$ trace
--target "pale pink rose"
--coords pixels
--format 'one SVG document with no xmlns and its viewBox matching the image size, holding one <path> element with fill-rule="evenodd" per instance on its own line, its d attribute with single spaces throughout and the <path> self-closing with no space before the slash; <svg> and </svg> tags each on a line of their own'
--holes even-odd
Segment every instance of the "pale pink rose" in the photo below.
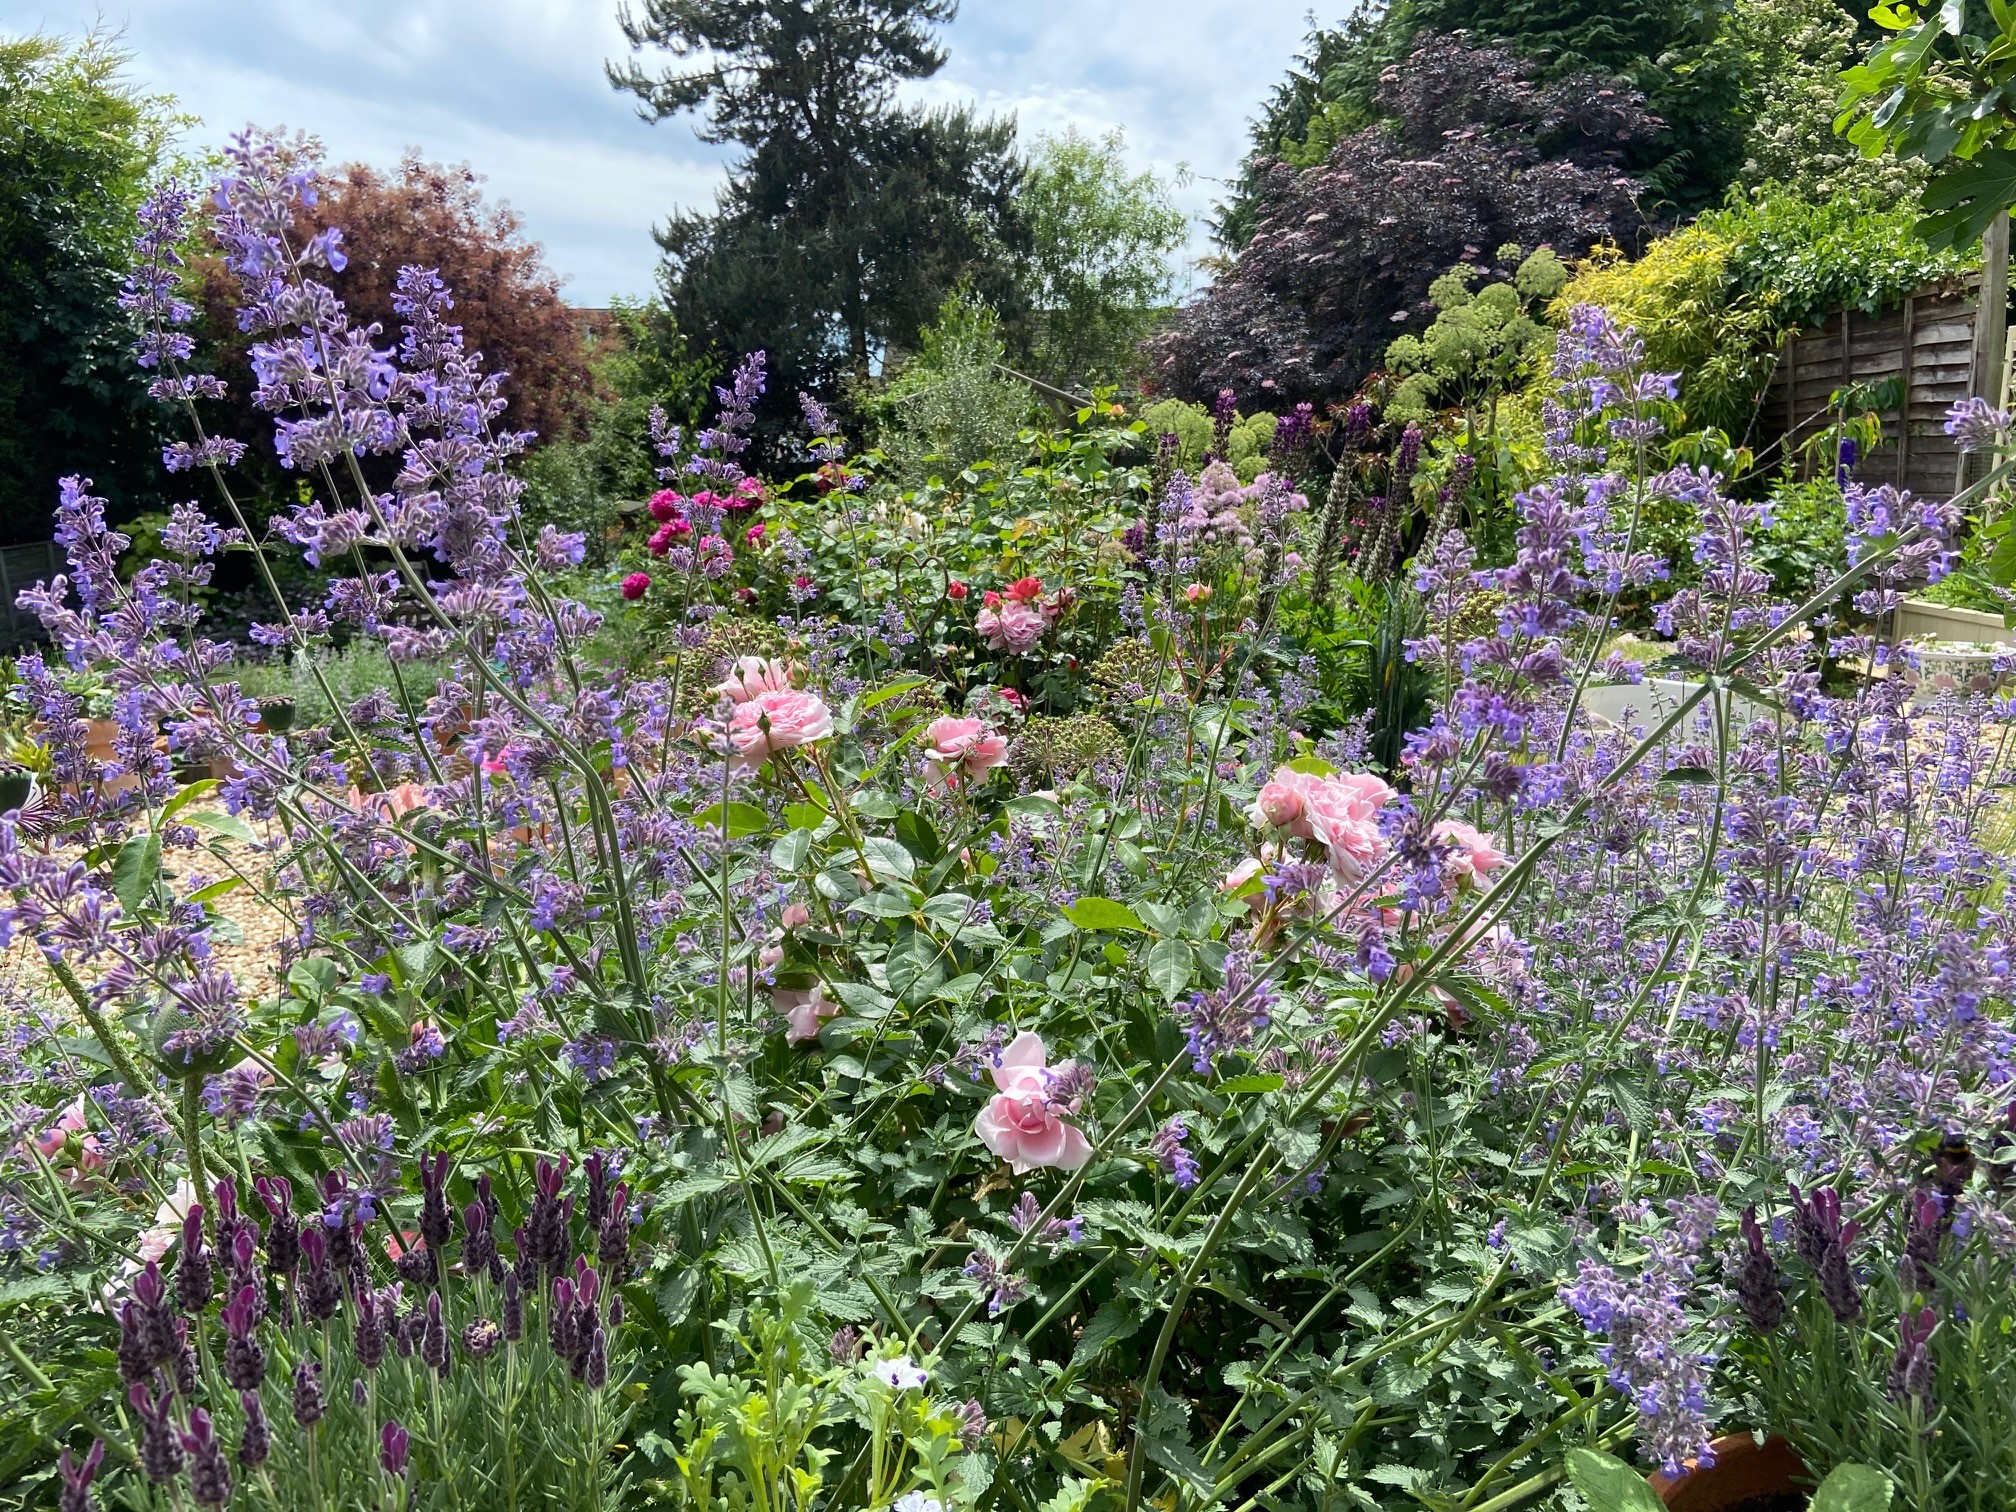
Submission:
<svg viewBox="0 0 2016 1512">
<path fill-rule="evenodd" d="M 792 691 L 790 671 L 784 662 L 746 655 L 736 661 L 724 681 L 709 690 L 718 697 L 725 697 L 738 704 L 746 703 L 765 693 L 782 693 Z"/>
<path fill-rule="evenodd" d="M 1263 861 L 1255 856 L 1244 860 L 1229 871 L 1219 885 L 1221 891 L 1236 892 L 1261 873 L 1265 867 Z"/>
<path fill-rule="evenodd" d="M 1048 622 L 1041 609 L 1019 600 L 1007 599 L 996 608 L 983 608 L 976 617 L 975 628 L 990 649 L 1025 654 L 1038 644 L 1048 628 Z"/>
<path fill-rule="evenodd" d="M 727 727 L 727 740 L 739 766 L 752 769 L 761 766 L 772 754 L 828 738 L 834 733 L 830 709 L 815 693 L 771 690 L 762 692 L 737 705 Z"/>
<path fill-rule="evenodd" d="M 157 1208 L 153 1225 L 139 1235 L 136 1243 L 138 1263 L 129 1260 L 125 1267 L 126 1274 L 137 1274 L 147 1262 L 160 1262 L 181 1237 L 184 1223 L 191 1208 L 197 1201 L 196 1190 L 187 1176 L 178 1179 L 176 1187 Z"/>
<path fill-rule="evenodd" d="M 794 1044 L 817 1040 L 822 1021 L 832 1018 L 839 1012 L 839 1006 L 824 998 L 823 984 L 816 984 L 808 990 L 780 989 L 773 994 L 773 1005 L 785 1014 L 787 1022 L 787 1042 Z"/>
<path fill-rule="evenodd" d="M 982 719 L 945 716 L 933 722 L 927 732 L 927 776 L 934 789 L 949 786 L 951 778 L 959 773 L 976 780 L 1006 762 L 1008 745 L 1005 738 L 987 728 Z"/>
<path fill-rule="evenodd" d="M 1229 871 L 1219 884 L 1219 891 L 1228 894 L 1235 894 L 1264 870 L 1265 863 L 1256 857 L 1244 860 Z M 1234 905 L 1242 909 L 1250 907 L 1248 899 L 1233 899 Z"/>
<path fill-rule="evenodd" d="M 1327 785 L 1340 792 L 1351 807 L 1353 817 L 1362 819 L 1374 817 L 1396 794 L 1396 790 L 1378 776 L 1368 773 L 1350 773 L 1322 780 Z"/>
<path fill-rule="evenodd" d="M 1088 1161 L 1092 1150 L 1083 1132 L 1065 1121 L 1047 1093 L 1052 1074 L 1046 1069 L 1047 1052 L 1041 1037 L 1025 1029 L 1002 1052 L 991 1073 L 999 1091 L 975 1119 L 974 1133 L 993 1154 L 1008 1160 L 1015 1174 L 1025 1174 L 1038 1166 L 1076 1171 Z"/>
<path fill-rule="evenodd" d="M 429 802 L 426 792 L 420 785 L 408 782 L 400 784 L 383 792 L 366 794 L 356 786 L 351 787 L 347 796 L 351 807 L 361 813 L 371 813 L 388 822 L 394 822 L 406 814 L 428 806 Z"/>
<path fill-rule="evenodd" d="M 1326 817 L 1321 823 L 1319 837 L 1325 846 L 1331 869 L 1344 884 L 1354 886 L 1361 882 L 1385 859 L 1388 847 L 1375 822 L 1344 817 Z"/>
<path fill-rule="evenodd" d="M 1497 849 L 1494 837 L 1481 833 L 1471 826 L 1458 821 L 1443 821 L 1434 828 L 1437 838 L 1455 841 L 1455 848 L 1446 858 L 1445 865 L 1452 879 L 1459 885 L 1479 883 L 1504 866 L 1510 857 Z"/>
<path fill-rule="evenodd" d="M 1278 774 L 1259 791 L 1252 811 L 1257 823 L 1291 830 L 1303 819 L 1304 801 L 1299 786 Z M 1309 833 L 1303 833 L 1298 838 L 1313 838 Z M 1291 778 L 1300 774 L 1287 773 Z"/>
<path fill-rule="evenodd" d="M 801 903 L 793 903 L 786 906 L 781 917 L 782 927 L 788 930 L 803 927 L 811 922 L 811 914 L 809 908 Z"/>
<path fill-rule="evenodd" d="M 86 1174 L 102 1167 L 104 1162 L 98 1141 L 89 1131 L 83 1096 L 69 1105 L 44 1131 L 32 1137 L 32 1144 L 43 1159 L 58 1165 L 66 1182 L 74 1184 Z M 77 1136 L 77 1156 L 74 1167 L 63 1154 L 72 1134 Z"/>
</svg>

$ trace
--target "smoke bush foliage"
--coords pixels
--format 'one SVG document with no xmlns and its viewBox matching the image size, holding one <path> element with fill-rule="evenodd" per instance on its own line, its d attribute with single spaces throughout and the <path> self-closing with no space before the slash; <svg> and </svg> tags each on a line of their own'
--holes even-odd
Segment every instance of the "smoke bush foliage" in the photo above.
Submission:
<svg viewBox="0 0 2016 1512">
<path fill-rule="evenodd" d="M 1097 431 L 1055 442 L 1022 482 L 1059 498 L 1055 539 L 1005 513 L 972 582 L 944 570 L 956 533 L 925 490 L 885 490 L 806 397 L 814 472 L 785 491 L 742 471 L 765 365 L 747 358 L 695 434 L 654 420 L 662 489 L 610 612 L 662 617 L 670 656 L 639 677 L 582 653 L 604 614 L 561 591 L 580 541 L 521 527 L 496 383 L 464 350 L 439 279 L 403 270 L 397 335 L 355 327 L 319 275 L 346 255 L 335 229 L 300 234 L 320 178 L 304 144 L 255 135 L 235 143 L 206 203 L 241 285 L 261 404 L 304 490 L 276 534 L 337 576 L 319 602 L 275 602 L 260 639 L 309 651 L 338 629 L 383 647 L 398 675 L 291 729 L 225 681 L 194 602 L 218 551 L 251 550 L 229 486 L 239 445 L 200 426 L 217 382 L 190 370 L 173 254 L 196 200 L 173 185 L 152 200 L 131 301 L 155 391 L 191 424 L 165 460 L 214 501 L 179 506 L 158 557 L 124 578 L 99 502 L 73 477 L 58 512 L 72 573 L 29 595 L 66 661 L 109 679 L 119 732 L 107 762 L 51 662 L 24 658 L 20 690 L 48 754 L 47 791 L 0 820 L 1 917 L 58 989 L 9 999 L 4 1219 L 10 1452 L 73 1510 L 113 1497 L 258 1505 L 422 1505 L 443 1473 L 516 1485 L 571 1465 L 573 1503 L 731 1508 L 1478 1504 L 1555 1487 L 1565 1442 L 1634 1440 L 1650 1464 L 1687 1459 L 1765 1378 L 1723 1338 L 1721 1291 L 1769 1304 L 1749 1235 L 1783 1216 L 1830 1317 L 1855 1318 L 1857 1235 L 1928 1183 L 2006 1270 L 2012 1225 L 1989 1161 L 1956 1174 L 1953 1140 L 1989 1146 L 2010 1096 L 2008 861 L 1983 835 L 2005 767 L 2004 710 L 1977 698 L 1913 710 L 1903 677 L 1825 690 L 1802 627 L 1848 591 L 1871 617 L 1946 565 L 1964 506 L 1851 487 L 1847 571 L 1799 607 L 1773 603 L 1747 552 L 1760 512 L 1663 451 L 1676 388 L 1600 310 L 1577 308 L 1555 351 L 1545 477 L 1521 492 L 1515 552 L 1491 568 L 1451 529 L 1410 570 L 1421 623 L 1408 650 L 1435 697 L 1385 780 L 1348 729 L 1313 742 L 1275 619 L 1308 584 L 1323 519 L 1297 486 L 1312 417 L 1283 416 L 1259 476 L 1160 462 L 1116 484 Z M 1700 522 L 1692 581 L 1664 611 L 1698 678 L 1645 732 L 1580 715 L 1619 601 L 1670 570 L 1641 545 L 1646 511 L 1684 503 Z M 217 900 L 248 888 L 288 922 L 272 985 L 239 979 Z M 1097 709 L 1046 720 L 1041 670 L 1078 656 L 1101 625 Z M 1943 1393 L 1932 1302 L 1897 1334 L 1897 1391 Z M 398 1282 L 414 1359 L 372 1372 L 378 1296 Z M 768 626 L 731 612 L 788 586 L 792 610 Z M 2008 419 L 1974 405 L 1955 424 L 1991 445 Z M 1820 1470 L 1840 1440 L 1789 1423 Z M 178 784 L 190 758 L 228 775 Z"/>
<path fill-rule="evenodd" d="M 1450 266 L 1510 242 L 1574 256 L 1603 241 L 1635 246 L 1640 232 L 1635 183 L 1621 166 L 1624 150 L 1660 130 L 1640 95 L 1619 81 L 1587 72 L 1541 83 L 1536 66 L 1459 32 L 1419 38 L 1408 58 L 1383 74 L 1378 101 L 1385 120 L 1339 141 L 1325 163 L 1301 171 L 1278 163 L 1263 171 L 1257 228 L 1231 267 L 1150 346 L 1156 381 L 1179 395 L 1201 400 L 1229 386 L 1243 403 L 1317 400 L 1348 395 L 1396 333 L 1395 322 L 1426 320 L 1428 283 Z"/>
</svg>

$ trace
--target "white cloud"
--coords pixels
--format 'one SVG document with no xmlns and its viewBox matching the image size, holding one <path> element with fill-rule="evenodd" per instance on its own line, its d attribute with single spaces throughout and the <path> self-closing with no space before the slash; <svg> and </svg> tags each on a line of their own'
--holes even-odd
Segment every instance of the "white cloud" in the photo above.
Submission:
<svg viewBox="0 0 2016 1512">
<path fill-rule="evenodd" d="M 706 205 L 723 174 L 724 153 L 697 141 L 687 120 L 647 126 L 602 76 L 603 60 L 630 56 L 608 0 L 53 0 L 0 0 L 0 30 L 76 33 L 97 22 L 123 29 L 139 80 L 173 94 L 203 121 L 193 140 L 211 145 L 248 122 L 304 128 L 322 138 L 334 159 L 390 163 L 409 145 L 438 160 L 467 161 L 488 179 L 487 192 L 512 204 L 580 304 L 649 292 L 658 256 L 650 229 L 676 207 Z M 969 0 L 946 38 L 951 60 L 940 76 L 914 87 L 913 97 L 1015 113 L 1026 136 L 1071 126 L 1092 133 L 1124 129 L 1134 161 L 1169 177 L 1185 164 L 1195 177 L 1177 200 L 1199 223 L 1192 251 L 1204 250 L 1202 220 L 1244 151 L 1246 122 L 1280 74 L 1306 26 L 1297 0 L 1032 0 Z"/>
</svg>

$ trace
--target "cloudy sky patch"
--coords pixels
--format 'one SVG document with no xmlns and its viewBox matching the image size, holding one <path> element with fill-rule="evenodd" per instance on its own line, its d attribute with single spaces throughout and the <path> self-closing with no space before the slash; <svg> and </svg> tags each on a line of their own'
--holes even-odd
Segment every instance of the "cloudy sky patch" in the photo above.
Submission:
<svg viewBox="0 0 2016 1512">
<path fill-rule="evenodd" d="M 650 293 L 657 252 L 650 229 L 674 207 L 705 206 L 725 173 L 726 154 L 697 140 L 687 120 L 646 125 L 603 77 L 602 62 L 629 56 L 611 0 L 168 0 L 0 0 L 0 31 L 74 34 L 98 24 L 123 31 L 136 77 L 201 118 L 191 145 L 212 145 L 248 122 L 304 128 L 322 138 L 334 159 L 393 164 L 409 145 L 438 161 L 466 161 L 487 178 L 486 192 L 513 205 L 578 304 Z M 951 60 L 938 76 L 913 88 L 915 98 L 1016 114 L 1025 138 L 1070 127 L 1094 134 L 1124 129 L 1133 163 L 1170 177 L 1188 170 L 1176 198 L 1195 221 L 1192 256 L 1209 249 L 1202 222 L 1245 148 L 1245 124 L 1278 79 L 1307 28 L 1298 0 L 967 0 L 946 38 Z"/>
</svg>

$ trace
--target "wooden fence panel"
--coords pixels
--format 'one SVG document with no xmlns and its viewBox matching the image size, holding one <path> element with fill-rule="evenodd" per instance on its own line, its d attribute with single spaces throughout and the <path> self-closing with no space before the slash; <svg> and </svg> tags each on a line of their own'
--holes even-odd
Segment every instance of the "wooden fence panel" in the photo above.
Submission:
<svg viewBox="0 0 2016 1512">
<path fill-rule="evenodd" d="M 1974 374 L 1977 276 L 1960 289 L 1924 290 L 1877 314 L 1843 310 L 1787 339 L 1780 347 L 1776 366 L 1759 408 L 1757 428 L 1750 441 L 1759 452 L 1775 443 L 1792 452 L 1830 423 L 1829 400 L 1835 391 L 1850 384 L 1872 384 L 1901 375 L 1906 377 L 1903 406 L 1882 412 L 1883 442 L 1862 459 L 1856 472 L 1863 481 L 1899 483 L 1924 496 L 1949 496 L 1962 479 L 1960 454 L 1942 428 L 1948 406 L 1992 386 L 1987 377 Z"/>
</svg>

